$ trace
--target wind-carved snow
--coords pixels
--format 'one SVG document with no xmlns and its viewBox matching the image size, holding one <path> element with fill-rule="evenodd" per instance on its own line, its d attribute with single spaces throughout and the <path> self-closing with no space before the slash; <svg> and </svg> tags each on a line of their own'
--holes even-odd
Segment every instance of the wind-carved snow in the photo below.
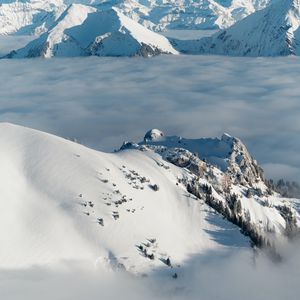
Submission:
<svg viewBox="0 0 300 300">
<path fill-rule="evenodd" d="M 30 43 L 22 49 L 10 53 L 7 57 L 37 57 L 39 56 L 47 58 L 55 56 L 88 56 L 92 55 L 103 56 L 151 56 L 163 53 L 168 54 L 177 54 L 177 51 L 172 47 L 167 38 L 149 30 L 124 15 L 114 8 L 99 12 L 96 8 L 79 4 L 74 4 L 69 7 L 57 21 L 51 30 Z"/>
<path fill-rule="evenodd" d="M 222 251 L 239 247 L 249 247 L 249 239 L 241 233 L 238 226 L 232 224 L 233 219 L 227 214 L 235 211 L 242 220 L 248 219 L 248 227 L 242 228 L 245 234 L 254 228 L 258 238 L 270 241 L 275 238 L 281 240 L 289 232 L 298 227 L 298 215 L 286 200 L 275 194 L 271 196 L 266 194 L 266 187 L 262 181 L 252 182 L 250 187 L 251 173 L 247 167 L 243 170 L 241 160 L 229 163 L 227 175 L 233 181 L 225 187 L 223 171 L 205 162 L 183 147 L 189 148 L 188 144 L 179 149 L 157 145 L 154 140 L 149 144 L 143 144 L 129 147 L 125 144 L 123 150 L 115 153 L 104 153 L 89 149 L 83 146 L 39 131 L 4 123 L 0 124 L 1 196 L 3 208 L 0 212 L 2 246 L 0 250 L 0 262 L 2 268 L 21 268 L 33 265 L 54 265 L 64 260 L 80 260 L 95 264 L 105 268 L 123 270 L 136 274 L 148 273 L 159 269 L 170 277 L 179 272 L 183 263 L 193 254 L 201 255 L 210 251 Z M 237 195 L 232 210 L 226 210 L 228 188 Z M 231 144 L 235 139 L 227 136 L 218 141 Z M 216 203 L 224 203 L 224 211 L 217 212 Z M 242 171 L 242 178 L 234 177 L 235 168 Z M 242 145 L 233 145 L 235 149 L 245 150 Z M 166 141 L 173 143 L 169 138 L 165 137 Z M 246 151 L 243 157 L 248 160 Z M 254 242 L 254 235 L 249 235 Z M 230 159 L 237 156 L 231 154 Z M 258 188 L 262 192 L 258 196 Z"/>
</svg>

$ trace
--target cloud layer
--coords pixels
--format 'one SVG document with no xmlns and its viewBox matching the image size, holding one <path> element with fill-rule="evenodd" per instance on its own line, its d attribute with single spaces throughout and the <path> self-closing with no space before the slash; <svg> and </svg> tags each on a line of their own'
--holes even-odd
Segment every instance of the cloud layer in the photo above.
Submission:
<svg viewBox="0 0 300 300">
<path fill-rule="evenodd" d="M 110 151 L 119 146 L 123 140 L 140 140 L 149 128 L 157 127 L 169 134 L 176 134 L 188 137 L 214 136 L 227 132 L 241 138 L 261 164 L 265 165 L 268 174 L 280 177 L 278 166 L 283 166 L 285 176 L 300 178 L 300 161 L 298 157 L 300 150 L 300 121 L 299 114 L 300 76 L 299 71 L 300 59 L 295 57 L 279 58 L 232 58 L 208 56 L 162 56 L 152 59 L 130 58 L 87 58 L 36 60 L 0 60 L 0 83 L 0 121 L 8 121 L 50 132 L 65 137 L 75 138 L 87 145 L 99 149 Z"/>
<path fill-rule="evenodd" d="M 297 300 L 300 292 L 299 281 L 300 277 L 299 264 L 300 260 L 299 253 L 299 245 L 297 244 L 284 249 L 282 262 L 274 264 L 263 253 L 256 257 L 249 251 L 242 250 L 231 253 L 208 253 L 204 255 L 194 257 L 184 265 L 176 280 L 159 272 L 146 277 L 136 277 L 120 272 L 115 273 L 108 270 L 89 268 L 87 264 L 70 263 L 64 264 L 60 268 L 35 267 L 25 270 L 0 270 L 0 299 L 11 300 L 53 299 L 62 300 L 102 299 L 111 300 L 121 299 L 144 300 L 164 299 L 181 300 L 213 300 L 217 299 L 226 300 L 238 299 L 249 300 L 280 300 L 284 299 Z"/>
</svg>

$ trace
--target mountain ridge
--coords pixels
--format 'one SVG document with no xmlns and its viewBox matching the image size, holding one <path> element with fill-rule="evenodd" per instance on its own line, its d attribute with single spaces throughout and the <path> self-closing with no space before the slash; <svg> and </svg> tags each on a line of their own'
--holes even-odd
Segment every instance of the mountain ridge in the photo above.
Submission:
<svg viewBox="0 0 300 300">
<path fill-rule="evenodd" d="M 191 180 L 185 180 L 185 184 L 187 191 L 199 198 L 205 199 L 206 203 L 215 209 L 230 221 L 242 228 L 243 232 L 251 238 L 254 244 L 262 246 L 272 246 L 273 242 L 272 234 L 268 233 L 276 232 L 269 225 L 261 231 L 260 225 L 251 222 L 252 218 L 245 210 L 244 204 L 247 207 L 250 198 L 258 199 L 262 197 L 266 199 L 259 203 L 264 207 L 274 208 L 278 211 L 279 215 L 285 219 L 286 223 L 285 234 L 290 235 L 297 234 L 297 213 L 284 205 L 284 208 L 276 204 L 270 204 L 269 201 L 274 196 L 276 200 L 279 195 L 271 189 L 264 177 L 262 168 L 258 166 L 257 162 L 252 158 L 244 144 L 238 139 L 224 133 L 221 138 L 190 139 L 174 136 L 167 137 L 159 130 L 155 129 L 153 133 L 150 130 L 145 136 L 144 141 L 138 144 L 132 143 L 125 143 L 121 148 L 121 150 L 128 148 L 138 149 L 142 151 L 146 151 L 150 150 L 161 155 L 167 161 L 184 168 L 188 169 L 194 176 Z M 220 199 L 220 191 L 222 195 L 223 200 Z M 206 178 L 207 182 L 201 179 Z"/>
<path fill-rule="evenodd" d="M 0 250 L 1 268 L 22 268 L 34 265 L 54 265 L 65 260 L 81 260 L 110 269 L 122 269 L 134 274 L 148 274 L 160 268 L 167 277 L 184 270 L 184 262 L 190 255 L 239 248 L 250 249 L 250 241 L 257 246 L 275 247 L 277 242 L 285 242 L 291 234 L 296 232 L 300 225 L 299 215 L 293 207 L 293 203 L 268 188 L 260 178 L 249 178 L 248 183 L 239 180 L 230 165 L 225 173 L 220 165 L 212 165 L 186 149 L 190 147 L 188 139 L 182 140 L 187 144 L 180 148 L 155 144 L 157 140 L 141 144 L 125 143 L 120 151 L 113 153 L 103 153 L 46 133 L 6 123 L 0 123 L 1 196 L 1 203 L 4 208 L 0 213 L 2 225 L 0 229 L 3 245 Z M 206 140 L 214 156 L 217 152 L 227 153 L 228 159 L 232 157 L 223 146 L 239 151 L 233 144 L 236 139 L 224 134 L 220 139 Z M 213 148 L 211 141 L 222 143 L 222 148 Z"/>
<path fill-rule="evenodd" d="M 234 0 L 230 1 L 222 0 L 208 0 L 197 2 L 186 0 L 160 1 L 162 0 L 148 1 L 131 0 L 99 1 L 81 0 L 74 3 L 96 6 L 99 9 L 107 9 L 113 6 L 118 7 L 122 13 L 151 30 L 158 31 L 169 29 L 207 29 L 226 28 L 250 14 L 267 6 L 271 0 Z M 67 6 L 75 2 L 74 1 L 64 0 L 49 0 L 45 1 L 37 0 L 32 0 L 16 1 L 13 0 L 9 1 L 0 1 L 0 16 L 2 16 L 0 23 L 1 27 L 0 34 L 41 34 L 48 30 Z"/>
<path fill-rule="evenodd" d="M 138 274 L 158 268 L 164 268 L 167 274 L 171 274 L 178 268 L 174 265 L 181 263 L 191 254 L 214 250 L 222 251 L 230 246 L 212 239 L 214 231 L 222 230 L 223 237 L 232 240 L 232 247 L 236 244 L 247 248 L 248 241 L 235 227 L 210 211 L 206 204 L 201 204 L 192 197 L 187 196 L 183 187 L 176 185 L 176 178 L 183 172 L 178 168 L 169 164 L 169 169 L 156 167 L 160 157 L 154 153 L 144 153 L 136 150 L 117 153 L 102 153 L 46 133 L 10 124 L 0 124 L 1 180 L 1 204 L 6 208 L 0 211 L 2 225 L 0 230 L 3 243 L 0 253 L 2 268 L 21 268 L 33 265 L 53 265 L 65 260 L 81 260 L 101 265 L 106 268 L 124 268 L 129 272 Z M 175 268 L 171 268 L 165 264 L 169 257 Z M 156 184 L 160 187 L 156 192 L 152 187 Z M 176 231 L 176 236 L 169 233 Z"/>
</svg>

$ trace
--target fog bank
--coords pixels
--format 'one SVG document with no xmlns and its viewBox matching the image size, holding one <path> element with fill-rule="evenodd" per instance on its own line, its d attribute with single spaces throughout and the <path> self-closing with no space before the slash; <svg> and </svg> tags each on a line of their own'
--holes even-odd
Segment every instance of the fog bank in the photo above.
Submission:
<svg viewBox="0 0 300 300">
<path fill-rule="evenodd" d="M 149 128 L 157 127 L 169 134 L 175 134 L 187 137 L 218 136 L 225 131 L 242 139 L 260 163 L 266 167 L 267 174 L 276 178 L 284 176 L 288 179 L 300 178 L 300 163 L 298 156 L 300 149 L 299 87 L 300 75 L 300 57 L 272 58 L 232 58 L 208 56 L 162 56 L 151 59 L 133 58 L 99 58 L 95 57 L 67 59 L 0 60 L 0 121 L 8 121 L 53 133 L 65 137 L 75 138 L 87 145 L 107 152 L 119 147 L 123 140 L 139 141 Z"/>
<path fill-rule="evenodd" d="M 299 288 L 300 270 L 299 244 L 285 248 L 283 262 L 274 264 L 263 253 L 254 258 L 253 253 L 242 250 L 231 253 L 212 253 L 192 258 L 183 265 L 177 279 L 169 278 L 160 274 L 159 269 L 156 274 L 151 274 L 146 277 L 138 277 L 121 272 L 115 273 L 109 270 L 93 268 L 87 264 L 70 262 L 62 264 L 59 268 L 34 267 L 28 270 L 0 270 L 0 298 L 7 300 L 26 300 L 37 299 L 50 300 L 54 299 L 59 300 L 105 299 L 110 300 L 120 299 L 147 300 L 157 299 L 192 300 L 212 300 L 216 299 L 229 300 L 235 299 L 252 300 L 280 300 L 285 299 L 294 300 L 299 299 L 300 287 Z"/>
</svg>

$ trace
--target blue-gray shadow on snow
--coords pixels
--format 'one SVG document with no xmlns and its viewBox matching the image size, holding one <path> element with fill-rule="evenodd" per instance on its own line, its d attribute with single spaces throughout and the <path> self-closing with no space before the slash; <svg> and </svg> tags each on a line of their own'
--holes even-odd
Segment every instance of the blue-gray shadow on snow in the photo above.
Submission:
<svg viewBox="0 0 300 300">
<path fill-rule="evenodd" d="M 250 240 L 245 236 L 241 233 L 239 227 L 231 223 L 218 214 L 208 214 L 205 220 L 216 227 L 214 230 L 205 230 L 205 232 L 209 234 L 212 240 L 213 240 L 219 244 L 230 247 L 249 248 Z"/>
</svg>

